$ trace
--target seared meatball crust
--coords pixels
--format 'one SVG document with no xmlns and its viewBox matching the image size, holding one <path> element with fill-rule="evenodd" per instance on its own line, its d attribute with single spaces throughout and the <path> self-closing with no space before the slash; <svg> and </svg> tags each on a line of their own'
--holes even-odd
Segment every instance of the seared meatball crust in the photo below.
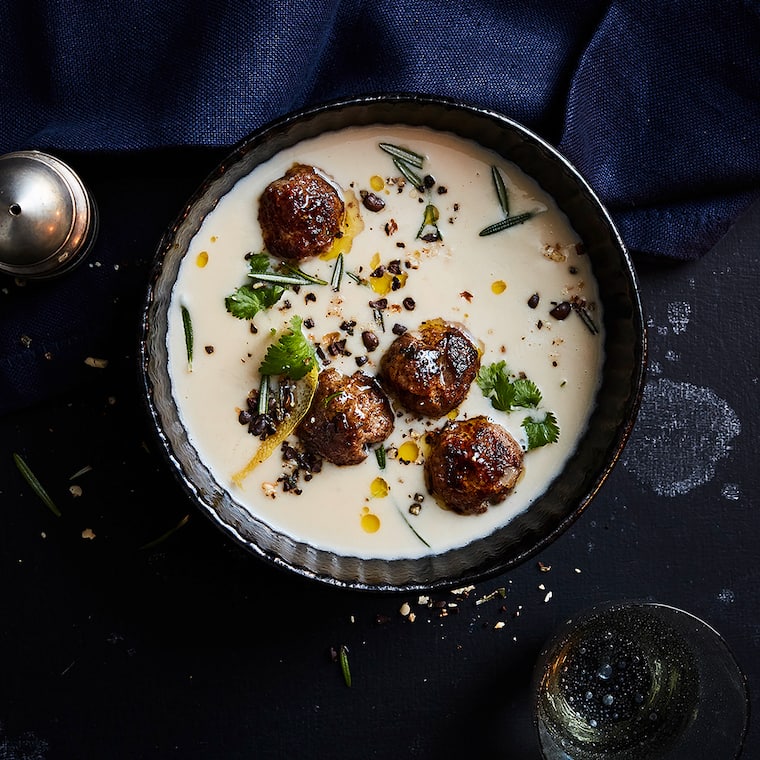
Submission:
<svg viewBox="0 0 760 760">
<path fill-rule="evenodd" d="M 484 513 L 490 504 L 496 504 L 504 500 L 514 487 L 523 471 L 523 452 L 519 444 L 503 427 L 483 416 L 478 416 L 467 419 L 450 422 L 431 436 L 431 446 L 424 463 L 425 478 L 428 489 L 446 507 L 458 513 L 466 515 Z"/>
<path fill-rule="evenodd" d="M 347 376 L 332 368 L 321 372 L 313 400 L 308 411 L 295 430 L 305 448 L 338 465 L 351 465 L 360 463 L 368 456 L 367 446 L 386 440 L 394 428 L 394 417 L 388 398 L 375 379 L 359 371 Z"/>
<path fill-rule="evenodd" d="M 313 167 L 296 163 L 284 176 L 271 182 L 262 193 L 259 204 L 258 218 L 262 232 L 264 244 L 269 253 L 279 258 L 289 260 L 300 260 L 321 254 L 328 249 L 339 234 L 344 217 L 344 203 L 335 187 Z"/>
<path fill-rule="evenodd" d="M 480 366 L 480 352 L 464 329 L 440 319 L 434 319 L 421 324 L 417 330 L 405 332 L 394 341 L 382 357 L 379 372 L 380 381 L 388 391 L 397 397 L 402 406 L 410 412 L 434 418 L 442 417 L 460 404 L 466 396 Z"/>
</svg>

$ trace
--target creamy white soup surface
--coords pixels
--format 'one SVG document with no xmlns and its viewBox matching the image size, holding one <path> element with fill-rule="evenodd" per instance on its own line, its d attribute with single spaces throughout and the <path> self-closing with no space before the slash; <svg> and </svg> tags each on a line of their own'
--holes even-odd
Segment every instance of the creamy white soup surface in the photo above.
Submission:
<svg viewBox="0 0 760 760">
<path fill-rule="evenodd" d="M 472 142 L 424 128 L 397 126 L 353 127 L 313 138 L 281 152 L 238 181 L 204 220 L 181 263 L 170 306 L 168 337 L 169 368 L 174 397 L 192 446 L 219 483 L 247 510 L 279 532 L 337 554 L 374 558 L 412 558 L 465 545 L 487 535 L 528 507 L 560 471 L 585 430 L 599 384 L 603 357 L 602 315 L 597 285 L 581 241 L 552 199 L 514 164 Z M 327 462 L 311 479 L 299 478 L 296 490 L 284 490 L 282 476 L 291 472 L 278 449 L 238 484 L 232 480 L 257 451 L 260 441 L 238 420 L 250 390 L 260 386 L 259 364 L 272 340 L 286 330 L 295 314 L 305 321 L 304 335 L 320 350 L 320 366 L 373 375 L 398 326 L 413 329 L 426 320 L 439 318 L 465 326 L 482 348 L 481 367 L 503 361 L 512 375 L 524 374 L 538 386 L 543 397 L 538 409 L 496 410 L 474 381 L 464 402 L 447 417 L 437 420 L 417 418 L 396 407 L 395 429 L 383 445 L 386 452 L 384 468 L 372 449 L 362 464 L 339 467 Z M 248 279 L 246 254 L 264 251 L 256 206 L 264 188 L 296 163 L 315 166 L 341 188 L 345 199 L 355 196 L 363 224 L 343 258 L 344 272 L 337 293 L 330 286 L 310 285 L 286 291 L 277 304 L 249 321 L 231 316 L 224 300 Z M 528 446 L 522 422 L 527 415 L 541 420 L 547 411 L 554 414 L 561 430 L 557 441 L 525 452 L 523 475 L 508 498 L 479 515 L 460 515 L 441 507 L 425 487 L 423 468 L 427 444 L 424 436 L 452 419 L 484 415 L 504 426 L 524 447 Z M 436 181 L 422 193 L 406 180 L 380 144 L 401 146 L 425 157 L 420 176 L 428 175 Z M 303 271 L 330 282 L 337 259 L 312 258 L 298 263 Z M 428 205 L 437 208 L 440 239 L 429 242 L 417 237 Z M 479 231 L 501 220 L 534 211 L 535 215 L 522 223 L 482 237 Z M 369 273 L 390 265 L 404 273 L 392 290 Z M 549 313 L 558 302 L 585 303 L 585 318 L 575 308 L 562 320 Z M 189 368 L 182 308 L 190 317 L 193 335 L 193 365 Z M 381 211 L 370 211 L 360 203 L 365 192 L 373 192 L 385 202 Z M 493 177 L 494 165 L 504 181 L 508 202 L 507 215 L 500 202 Z M 369 302 L 387 298 L 382 329 Z M 368 352 L 360 336 L 370 330 L 380 339 L 377 349 Z M 337 337 L 346 342 L 336 357 L 327 348 Z"/>
</svg>

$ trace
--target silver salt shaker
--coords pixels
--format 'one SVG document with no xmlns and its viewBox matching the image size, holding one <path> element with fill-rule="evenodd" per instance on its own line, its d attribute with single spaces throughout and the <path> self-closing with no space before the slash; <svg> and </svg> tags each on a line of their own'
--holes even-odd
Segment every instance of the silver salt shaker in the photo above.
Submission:
<svg viewBox="0 0 760 760">
<path fill-rule="evenodd" d="M 69 271 L 83 260 L 89 252 L 97 234 L 98 218 L 95 204 L 83 182 L 69 166 L 56 157 L 39 151 L 29 150 L 0 155 L 0 271 L 19 277 L 40 279 L 54 277 Z"/>
</svg>

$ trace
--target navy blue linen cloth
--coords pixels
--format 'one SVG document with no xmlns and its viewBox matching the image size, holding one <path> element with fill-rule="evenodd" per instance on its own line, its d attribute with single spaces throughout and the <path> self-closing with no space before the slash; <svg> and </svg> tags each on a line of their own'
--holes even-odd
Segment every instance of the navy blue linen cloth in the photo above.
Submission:
<svg viewBox="0 0 760 760">
<path fill-rule="evenodd" d="M 444 95 L 497 110 L 527 125 L 559 148 L 582 173 L 609 208 L 628 247 L 634 254 L 684 260 L 700 257 L 760 193 L 760 4 L 750 0 L 535 0 L 522 2 L 501 0 L 173 0 L 28 0 L 0 3 L 0 153 L 31 148 L 77 157 L 130 156 L 189 146 L 224 149 L 269 120 L 299 107 L 347 95 L 394 90 Z M 143 271 L 129 277 L 118 274 L 128 246 L 156 247 L 128 227 L 140 204 L 119 213 L 105 196 L 95 200 L 105 206 L 101 231 L 92 262 L 54 282 L 22 288 L 10 278 L 0 277 L 0 413 L 36 402 L 81 380 L 83 358 L 104 347 L 124 353 L 134 349 L 113 344 L 124 336 L 110 332 L 116 304 L 143 288 Z"/>
</svg>

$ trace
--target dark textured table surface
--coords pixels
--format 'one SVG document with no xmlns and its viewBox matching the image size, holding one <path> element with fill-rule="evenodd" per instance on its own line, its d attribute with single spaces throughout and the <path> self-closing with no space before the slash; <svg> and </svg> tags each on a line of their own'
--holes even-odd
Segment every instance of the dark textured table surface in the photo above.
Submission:
<svg viewBox="0 0 760 760">
<path fill-rule="evenodd" d="M 760 678 L 760 597 L 756 585 L 760 517 L 757 513 L 760 380 L 757 294 L 760 290 L 760 208 L 749 210 L 712 252 L 693 264 L 636 261 L 649 328 L 650 368 L 639 420 L 624 455 L 594 502 L 563 536 L 538 556 L 507 574 L 483 582 L 468 594 L 382 596 L 327 588 L 281 573 L 244 554 L 192 509 L 155 454 L 138 392 L 135 341 L 148 264 L 162 232 L 219 155 L 202 151 L 130 161 L 73 158 L 99 202 L 103 227 L 94 252 L 70 280 L 26 285 L 0 278 L 0 317 L 23 299 L 51 300 L 59 287 L 81 287 L 82 298 L 104 298 L 88 354 L 108 361 L 105 367 L 88 366 L 84 356 L 53 355 L 49 361 L 77 365 L 75 379 L 50 397 L 0 418 L 0 759 L 51 760 L 74 758 L 448 758 L 467 753 L 475 757 L 539 759 L 528 702 L 531 671 L 540 646 L 564 617 L 596 602 L 621 598 L 653 599 L 687 609 L 715 626 L 730 644 L 756 695 Z M 21 478 L 12 453 L 20 453 L 61 509 L 61 518 L 53 515 Z M 352 683 L 349 689 L 330 651 L 348 646 Z M 743 757 L 760 757 L 760 732 L 751 724 Z M 182 522 L 181 528 L 148 548 L 144 547 Z"/>
</svg>

